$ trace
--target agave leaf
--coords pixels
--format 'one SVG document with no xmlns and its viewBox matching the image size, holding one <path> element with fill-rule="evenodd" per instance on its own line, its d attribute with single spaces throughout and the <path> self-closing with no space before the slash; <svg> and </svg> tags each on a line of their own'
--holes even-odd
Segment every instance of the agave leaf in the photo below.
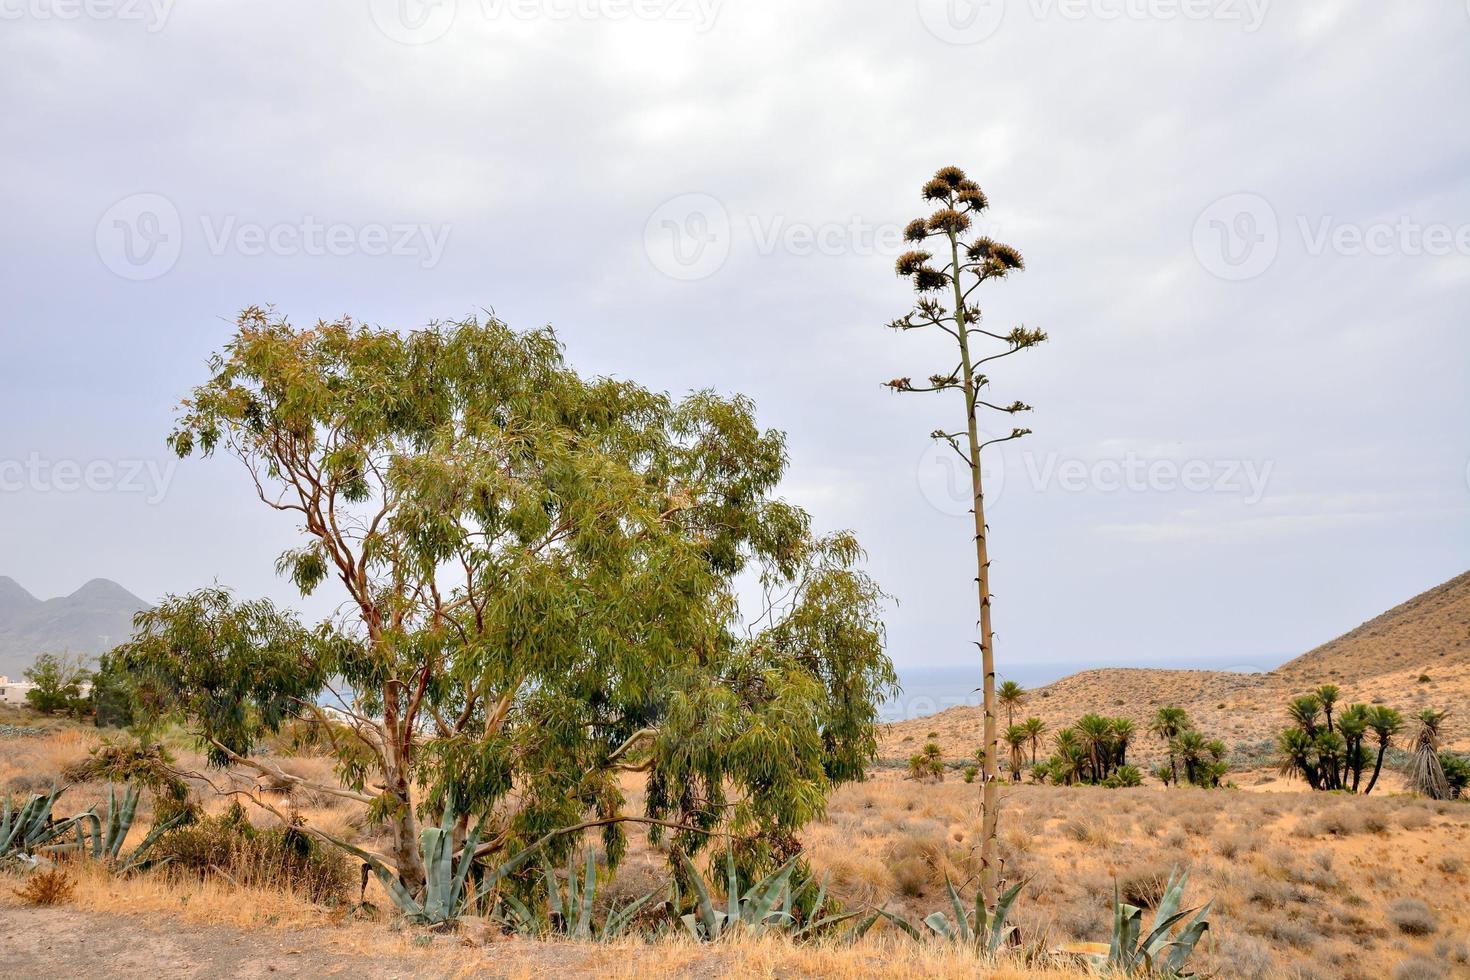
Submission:
<svg viewBox="0 0 1470 980">
<path fill-rule="evenodd" d="M 721 922 L 717 915 L 710 897 L 709 891 L 702 877 L 688 856 L 680 851 L 680 857 L 689 872 L 692 883 L 695 889 L 700 920 L 704 927 L 706 936 L 710 940 L 717 939 L 721 931 Z"/>
<path fill-rule="evenodd" d="M 1013 927 L 1007 927 L 1006 922 L 1012 907 L 1029 879 L 1023 879 L 1003 893 L 998 901 L 992 923 L 990 924 L 986 950 L 993 955 L 1010 934 L 1015 931 Z"/>
<path fill-rule="evenodd" d="M 740 892 L 736 866 L 733 851 L 733 844 L 727 844 L 726 866 L 727 880 L 727 914 L 730 921 L 738 921 L 740 917 Z"/>
<path fill-rule="evenodd" d="M 850 943 L 854 943 L 866 935 L 873 925 L 881 916 L 880 910 L 875 910 L 866 917 L 856 924 L 844 934 L 843 941 Z"/>
<path fill-rule="evenodd" d="M 640 910 L 657 895 L 658 891 L 653 891 L 610 913 L 603 927 L 603 939 L 607 940 L 619 938 L 631 924 Z"/>
<path fill-rule="evenodd" d="M 793 857 L 752 888 L 751 893 L 760 889 L 758 896 L 750 901 L 750 906 L 744 913 L 747 923 L 756 924 L 764 922 L 785 887 L 799 859 L 799 855 Z"/>
<path fill-rule="evenodd" d="M 1094 966 L 1101 968 L 1107 965 L 1111 952 L 1111 947 L 1109 943 L 1087 942 L 1072 942 L 1059 945 L 1054 948 L 1054 952 L 1079 956 Z"/>
<path fill-rule="evenodd" d="M 894 924 L 908 934 L 911 938 L 921 941 L 923 937 L 916 928 L 906 918 L 890 912 L 885 909 L 879 909 L 878 914 Z"/>
<path fill-rule="evenodd" d="M 589 848 L 586 853 L 586 865 L 582 888 L 582 899 L 576 934 L 578 938 L 590 938 L 592 934 L 592 920 L 596 886 L 596 875 L 595 852 Z"/>
<path fill-rule="evenodd" d="M 1174 941 L 1166 959 L 1166 965 L 1169 972 L 1175 974 L 1180 973 L 1199 940 L 1210 927 L 1206 918 L 1211 904 L 1207 903 Z"/>
<path fill-rule="evenodd" d="M 946 915 L 940 911 L 936 911 L 925 917 L 922 921 L 934 934 L 943 939 L 948 940 L 954 939 L 956 935 Z"/>
<path fill-rule="evenodd" d="M 946 871 L 945 880 L 946 887 L 954 910 L 957 924 L 956 929 L 959 939 L 968 943 L 973 938 L 967 918 L 967 912 L 952 881 Z M 984 923 L 977 921 L 977 928 L 984 929 Z"/>
<path fill-rule="evenodd" d="M 556 873 L 548 861 L 543 860 L 543 877 L 545 881 L 549 913 L 555 918 L 559 918 L 564 924 L 567 920 L 566 908 L 562 900 L 560 886 Z"/>
</svg>

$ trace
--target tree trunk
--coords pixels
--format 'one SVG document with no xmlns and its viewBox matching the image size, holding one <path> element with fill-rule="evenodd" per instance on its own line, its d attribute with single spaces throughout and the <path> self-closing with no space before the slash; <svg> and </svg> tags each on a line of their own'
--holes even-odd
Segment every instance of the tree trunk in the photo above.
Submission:
<svg viewBox="0 0 1470 980">
<path fill-rule="evenodd" d="M 395 802 L 387 818 L 392 832 L 392 854 L 397 867 L 399 880 L 410 894 L 417 897 L 424 892 L 426 876 L 418 846 L 418 835 L 409 778 L 409 764 L 410 738 L 400 731 L 396 694 L 390 683 L 384 693 L 384 722 L 387 764 L 384 783 Z"/>
<path fill-rule="evenodd" d="M 994 908 L 997 899 L 998 769 L 995 672 L 991 615 L 987 531 L 985 522 L 977 410 L 977 395 L 972 361 L 969 349 L 964 297 L 960 279 L 960 261 L 957 235 L 951 231 L 948 236 L 951 244 L 956 330 L 961 351 L 972 495 L 979 609 L 980 645 L 983 674 L 983 743 L 986 749 L 982 796 L 981 897 L 987 908 Z"/>
<path fill-rule="evenodd" d="M 1379 748 L 1376 757 L 1374 769 L 1369 783 L 1365 789 L 1363 795 L 1370 795 L 1379 777 L 1383 761 L 1388 745 L 1387 741 L 1380 741 Z"/>
</svg>

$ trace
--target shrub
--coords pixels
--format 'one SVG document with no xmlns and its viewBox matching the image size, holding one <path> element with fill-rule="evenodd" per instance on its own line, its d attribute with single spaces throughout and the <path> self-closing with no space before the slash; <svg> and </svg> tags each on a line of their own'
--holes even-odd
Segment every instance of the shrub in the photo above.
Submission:
<svg viewBox="0 0 1470 980">
<path fill-rule="evenodd" d="M 28 904 L 48 906 L 60 904 L 67 901 L 72 897 L 75 887 L 75 881 L 59 868 L 33 872 L 26 878 L 23 887 L 13 892 Z"/>
<path fill-rule="evenodd" d="M 893 874 L 900 894 L 907 897 L 916 898 L 923 896 L 925 888 L 928 883 L 929 871 L 928 864 L 922 859 L 915 856 L 899 861 L 893 868 Z"/>
<path fill-rule="evenodd" d="M 238 885 L 265 887 L 301 892 L 317 903 L 329 903 L 346 899 L 353 878 L 345 853 L 322 845 L 294 828 L 255 829 L 237 803 L 221 817 L 204 817 L 193 824 L 170 831 L 161 838 L 150 853 L 156 861 L 167 861 L 169 868 L 190 872 L 202 878 L 214 873 L 222 874 Z"/>
<path fill-rule="evenodd" d="M 1123 900 L 1130 904 L 1149 909 L 1157 908 L 1167 886 L 1173 869 L 1171 865 L 1160 863 L 1136 868 L 1125 873 L 1118 879 L 1118 888 Z"/>
<path fill-rule="evenodd" d="M 1389 921 L 1403 933 L 1407 935 L 1418 936 L 1429 935 L 1435 930 L 1437 922 L 1429 907 L 1422 900 L 1411 898 L 1399 898 L 1391 904 L 1388 913 Z"/>
<path fill-rule="evenodd" d="M 1445 967 L 1440 963 L 1424 957 L 1415 957 L 1402 961 L 1394 970 L 1394 980 L 1442 980 L 1448 975 Z"/>
<path fill-rule="evenodd" d="M 973 783 L 978 773 L 978 768 L 974 765 L 969 765 L 964 768 L 962 775 L 964 783 L 968 784 Z"/>
</svg>

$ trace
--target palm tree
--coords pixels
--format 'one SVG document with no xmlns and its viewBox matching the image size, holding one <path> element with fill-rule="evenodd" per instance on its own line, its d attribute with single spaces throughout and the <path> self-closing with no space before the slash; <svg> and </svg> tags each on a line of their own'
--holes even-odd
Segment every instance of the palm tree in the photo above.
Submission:
<svg viewBox="0 0 1470 980">
<path fill-rule="evenodd" d="M 1187 713 L 1181 707 L 1167 706 L 1159 708 L 1149 727 L 1151 732 L 1158 735 L 1169 748 L 1170 771 L 1173 782 L 1178 784 L 1177 763 L 1174 748 L 1174 739 L 1191 726 Z"/>
<path fill-rule="evenodd" d="M 1332 715 L 1333 709 L 1340 695 L 1340 690 L 1336 685 L 1326 684 L 1320 686 L 1314 693 L 1324 712 L 1326 727 L 1330 733 L 1333 729 L 1333 720 Z"/>
<path fill-rule="evenodd" d="M 1007 710 L 1007 726 L 1014 725 L 1014 712 L 1026 701 L 1026 690 L 1017 682 L 1008 680 L 1001 683 L 996 694 L 998 702 Z"/>
<path fill-rule="evenodd" d="M 1438 755 L 1441 725 L 1447 713 L 1426 709 L 1418 714 L 1418 726 L 1414 739 L 1414 747 L 1406 773 L 1412 792 L 1437 800 L 1449 799 L 1451 794 L 1449 783 Z"/>
<path fill-rule="evenodd" d="M 1369 712 L 1367 705 L 1355 703 L 1343 711 L 1338 721 L 1338 731 L 1346 742 L 1344 769 L 1340 782 L 1353 793 L 1357 793 L 1362 771 L 1366 763 L 1367 753 L 1362 744 L 1368 728 Z M 1351 773 L 1351 784 L 1347 786 L 1347 776 Z"/>
<path fill-rule="evenodd" d="M 1191 729 L 1180 733 L 1173 741 L 1173 749 L 1184 763 L 1187 781 L 1193 785 L 1198 785 L 1198 771 L 1203 757 L 1207 751 L 1205 738 L 1197 731 Z"/>
<path fill-rule="evenodd" d="M 1077 728 L 1081 741 L 1087 752 L 1090 771 L 1090 781 L 1099 782 L 1107 776 L 1107 762 L 1111 755 L 1112 741 L 1112 723 L 1109 719 L 1094 713 L 1088 713 L 1078 720 Z"/>
<path fill-rule="evenodd" d="M 1024 761 L 1023 750 L 1029 738 L 1027 730 L 1023 725 L 1010 725 L 1003 734 L 1003 738 L 1010 747 L 1010 765 L 1014 782 L 1019 782 Z"/>
<path fill-rule="evenodd" d="M 1315 693 L 1297 697 L 1288 703 L 1288 714 L 1295 723 L 1309 736 L 1315 736 L 1318 727 L 1317 723 L 1318 713 L 1321 708 L 1321 703 Z"/>
<path fill-rule="evenodd" d="M 1368 714 L 1368 725 L 1373 730 L 1378 742 L 1378 747 L 1372 776 L 1364 792 L 1364 796 L 1370 794 L 1379 777 L 1386 751 L 1392 740 L 1403 728 L 1404 721 L 1399 712 L 1386 706 L 1376 706 Z"/>
<path fill-rule="evenodd" d="M 1115 766 L 1121 767 L 1127 764 L 1126 757 L 1128 747 L 1136 732 L 1136 724 L 1129 718 L 1114 718 L 1112 722 L 1112 736 L 1116 751 Z"/>
<path fill-rule="evenodd" d="M 1071 727 L 1064 727 L 1056 732 L 1053 739 L 1056 751 L 1052 764 L 1053 780 L 1070 786 L 1076 776 L 1084 749 L 1075 729 Z"/>
<path fill-rule="evenodd" d="M 1037 764 L 1037 754 L 1041 736 L 1047 732 L 1047 726 L 1040 718 L 1030 717 L 1022 724 L 1026 731 L 1031 745 L 1031 762 L 1033 766 Z"/>
<path fill-rule="evenodd" d="M 1320 787 L 1320 778 L 1312 756 L 1313 740 L 1303 729 L 1296 727 L 1283 729 L 1278 737 L 1277 744 L 1279 771 L 1285 777 L 1300 772 L 1314 791 Z"/>
</svg>

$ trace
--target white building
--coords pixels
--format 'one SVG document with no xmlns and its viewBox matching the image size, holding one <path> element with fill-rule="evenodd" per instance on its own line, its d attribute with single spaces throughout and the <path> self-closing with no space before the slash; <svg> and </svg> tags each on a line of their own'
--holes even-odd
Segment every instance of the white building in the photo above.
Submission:
<svg viewBox="0 0 1470 980">
<path fill-rule="evenodd" d="M 0 704 L 13 705 L 24 705 L 26 701 L 26 693 L 35 687 L 33 683 L 22 681 L 11 682 L 8 677 L 0 674 Z"/>
</svg>

